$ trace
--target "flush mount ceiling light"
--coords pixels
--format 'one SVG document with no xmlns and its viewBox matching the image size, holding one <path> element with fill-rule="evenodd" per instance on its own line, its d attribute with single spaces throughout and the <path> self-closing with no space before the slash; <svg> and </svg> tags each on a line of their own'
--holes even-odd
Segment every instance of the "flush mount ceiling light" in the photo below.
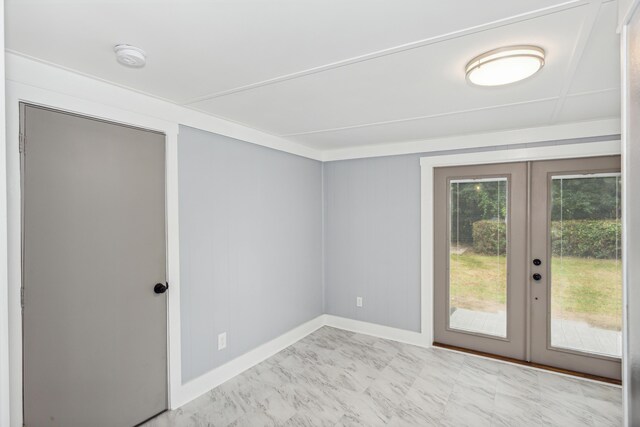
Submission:
<svg viewBox="0 0 640 427">
<path fill-rule="evenodd" d="M 465 70 L 467 80 L 475 85 L 486 86 L 496 86 L 510 84 L 527 78 L 533 75 L 541 69 L 545 63 L 545 53 L 543 49 L 535 46 L 531 46 L 522 45 L 498 48 L 484 53 L 472 59 L 467 65 Z"/>
<path fill-rule="evenodd" d="M 116 54 L 117 61 L 121 64 L 133 68 L 139 68 L 143 67 L 146 63 L 146 53 L 141 49 L 134 46 L 129 45 L 125 44 L 120 44 L 113 47 Z"/>
</svg>

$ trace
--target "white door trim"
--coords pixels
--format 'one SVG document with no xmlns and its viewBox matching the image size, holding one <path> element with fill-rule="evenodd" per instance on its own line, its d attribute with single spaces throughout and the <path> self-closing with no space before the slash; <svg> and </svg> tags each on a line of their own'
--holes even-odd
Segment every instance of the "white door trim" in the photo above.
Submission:
<svg viewBox="0 0 640 427">
<path fill-rule="evenodd" d="M 43 89 L 8 81 L 6 86 L 7 176 L 8 225 L 7 229 L 8 249 L 9 350 L 10 372 L 9 385 L 10 395 L 10 426 L 21 426 L 23 421 L 22 380 L 22 323 L 20 298 L 21 276 L 21 206 L 19 136 L 19 103 L 24 102 L 87 116 L 161 132 L 166 135 L 166 216 L 167 238 L 167 279 L 170 285 L 168 296 L 168 351 L 168 404 L 170 408 L 178 402 L 184 403 L 182 399 L 180 335 L 180 286 L 179 263 L 178 206 L 178 124 L 60 94 Z"/>
<path fill-rule="evenodd" d="M 514 149 L 443 155 L 443 156 L 422 157 L 420 161 L 421 169 L 421 328 L 422 342 L 427 346 L 431 346 L 433 342 L 434 332 L 433 311 L 434 307 L 433 294 L 434 285 L 433 280 L 433 272 L 434 216 L 433 207 L 435 202 L 434 197 L 434 167 L 474 165 L 500 163 L 590 157 L 612 155 L 619 155 L 621 151 L 620 140 L 610 141 L 579 143 L 540 147 Z M 623 343 L 626 338 L 623 333 Z"/>
</svg>

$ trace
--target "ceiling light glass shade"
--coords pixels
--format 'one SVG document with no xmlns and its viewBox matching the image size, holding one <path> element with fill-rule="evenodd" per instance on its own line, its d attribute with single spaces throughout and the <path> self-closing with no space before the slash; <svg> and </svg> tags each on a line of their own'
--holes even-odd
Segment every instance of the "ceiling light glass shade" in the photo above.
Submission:
<svg viewBox="0 0 640 427">
<path fill-rule="evenodd" d="M 467 80 L 476 85 L 485 86 L 494 86 L 510 84 L 527 78 L 533 75 L 543 67 L 545 63 L 545 53 L 543 49 L 535 46 L 510 46 L 496 49 L 486 52 L 476 57 L 469 62 L 466 67 L 466 76 Z"/>
</svg>

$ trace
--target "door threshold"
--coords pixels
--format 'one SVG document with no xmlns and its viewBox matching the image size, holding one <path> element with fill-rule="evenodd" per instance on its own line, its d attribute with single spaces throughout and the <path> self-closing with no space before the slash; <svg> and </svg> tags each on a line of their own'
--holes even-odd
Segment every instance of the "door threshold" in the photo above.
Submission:
<svg viewBox="0 0 640 427">
<path fill-rule="evenodd" d="M 552 372 L 589 380 L 615 385 L 621 386 L 622 382 L 618 380 L 584 373 L 570 370 L 563 369 L 537 363 L 524 361 L 508 357 L 493 354 L 440 343 L 434 342 L 432 346 L 445 349 L 474 355 L 505 362 Z"/>
</svg>

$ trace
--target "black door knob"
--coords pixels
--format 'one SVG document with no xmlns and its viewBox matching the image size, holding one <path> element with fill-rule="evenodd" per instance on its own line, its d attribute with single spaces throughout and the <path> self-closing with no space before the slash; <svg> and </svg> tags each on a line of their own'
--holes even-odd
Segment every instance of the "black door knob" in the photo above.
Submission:
<svg viewBox="0 0 640 427">
<path fill-rule="evenodd" d="M 154 292 L 157 294 L 161 294 L 166 292 L 169 286 L 161 283 L 157 283 L 154 287 Z"/>
<path fill-rule="evenodd" d="M 539 259 L 535 259 L 534 258 L 533 263 L 536 266 L 540 266 L 542 263 L 543 262 Z"/>
<path fill-rule="evenodd" d="M 533 274 L 533 276 L 532 276 L 535 281 L 537 281 L 541 280 L 542 276 L 540 275 L 542 274 L 537 273 Z"/>
</svg>

